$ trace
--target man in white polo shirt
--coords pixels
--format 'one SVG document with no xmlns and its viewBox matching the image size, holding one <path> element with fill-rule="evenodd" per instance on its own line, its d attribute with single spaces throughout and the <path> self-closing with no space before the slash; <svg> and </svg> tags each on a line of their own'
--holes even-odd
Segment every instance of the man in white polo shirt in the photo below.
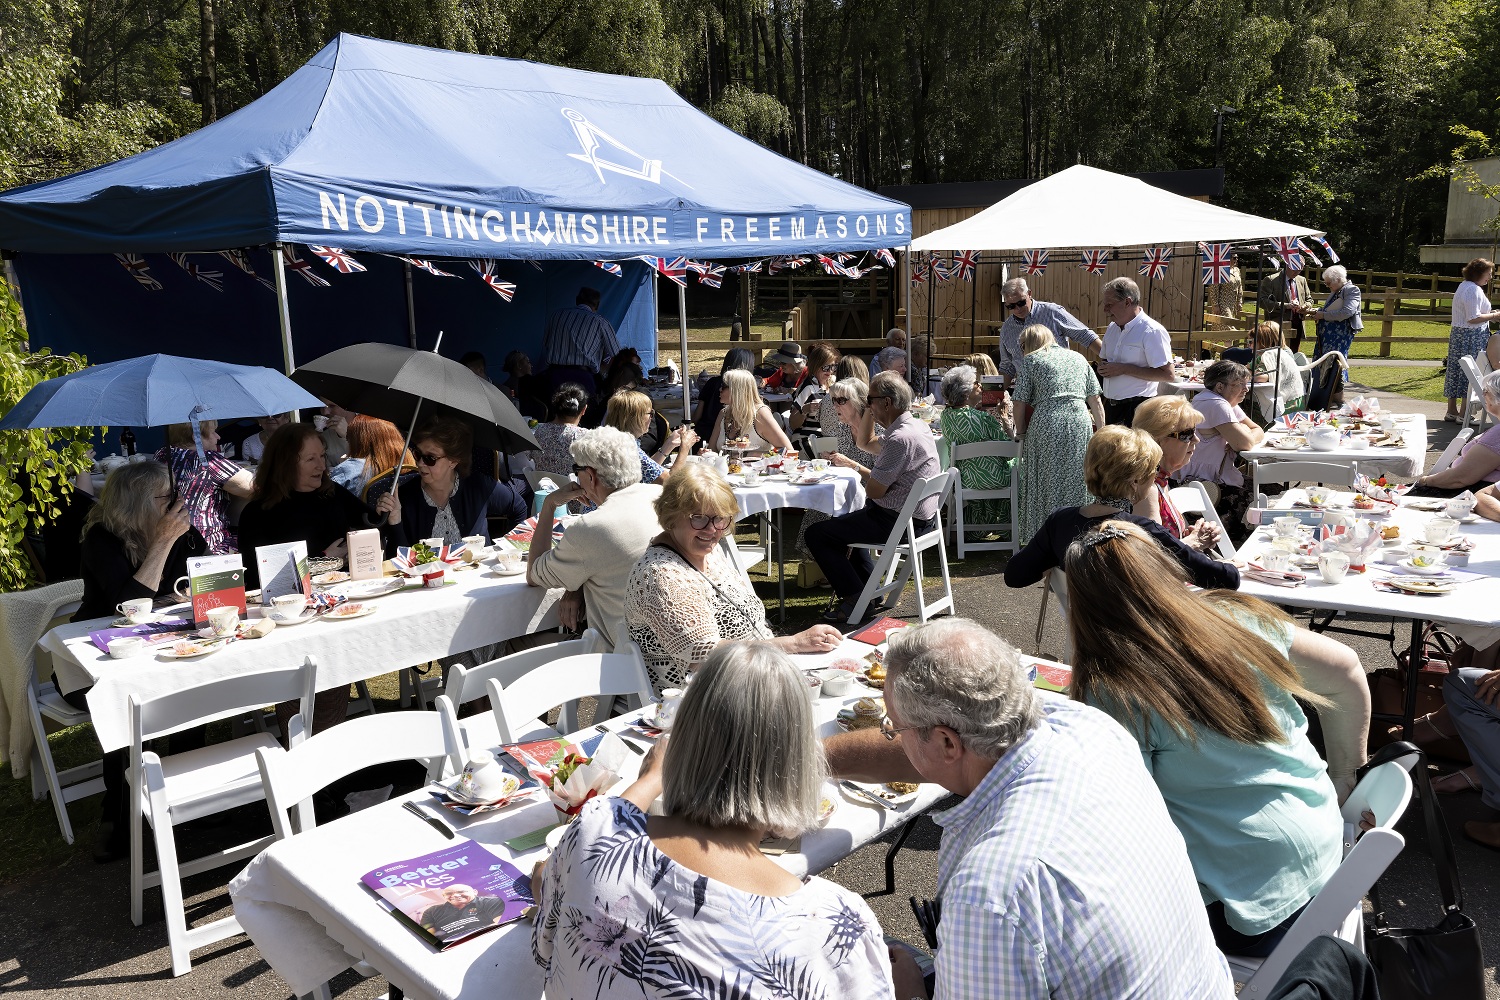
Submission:
<svg viewBox="0 0 1500 1000">
<path fill-rule="evenodd" d="M 1141 402 L 1158 394 L 1160 383 L 1173 381 L 1171 342 L 1167 329 L 1142 311 L 1139 285 L 1129 278 L 1118 277 L 1103 286 L 1103 308 L 1111 321 L 1105 333 L 1097 371 L 1102 381 L 1103 402 L 1107 423 L 1130 426 L 1136 408 Z"/>
</svg>

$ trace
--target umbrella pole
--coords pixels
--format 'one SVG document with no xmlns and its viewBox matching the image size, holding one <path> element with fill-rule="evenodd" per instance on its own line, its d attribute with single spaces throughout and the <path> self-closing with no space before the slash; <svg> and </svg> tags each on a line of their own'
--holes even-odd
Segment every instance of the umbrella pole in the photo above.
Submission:
<svg viewBox="0 0 1500 1000">
<path fill-rule="evenodd" d="M 419 415 L 423 399 L 419 395 L 406 435 L 401 454 L 402 458 L 409 451 L 412 438 Z M 437 353 L 444 331 L 440 331 L 431 353 Z M 398 457 L 398 466 L 400 459 Z"/>
<path fill-rule="evenodd" d="M 679 326 L 682 367 L 683 423 L 691 419 L 691 390 L 689 378 L 688 337 L 686 309 L 686 285 L 678 286 Z M 748 316 L 745 321 L 748 336 Z"/>
<path fill-rule="evenodd" d="M 290 376 L 295 369 L 289 310 L 289 304 L 284 261 L 281 242 L 275 242 L 272 247 L 272 256 L 275 264 L 274 275 L 278 306 L 278 315 L 283 349 L 285 373 Z"/>
</svg>

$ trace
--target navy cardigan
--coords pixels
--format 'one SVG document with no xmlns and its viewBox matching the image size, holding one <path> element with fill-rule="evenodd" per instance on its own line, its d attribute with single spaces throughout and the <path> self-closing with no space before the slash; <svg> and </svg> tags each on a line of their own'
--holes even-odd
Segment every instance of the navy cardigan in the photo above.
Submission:
<svg viewBox="0 0 1500 1000">
<path fill-rule="evenodd" d="M 524 498 L 507 482 L 501 482 L 482 474 L 473 473 L 459 480 L 458 490 L 449 501 L 451 509 L 463 535 L 483 535 L 490 538 L 489 518 L 493 517 L 501 521 L 498 533 L 502 535 L 525 519 L 529 513 Z M 423 498 L 421 477 L 413 477 L 398 487 L 397 496 L 401 506 L 401 522 L 388 526 L 391 545 L 410 545 L 432 535 L 437 510 Z"/>
</svg>

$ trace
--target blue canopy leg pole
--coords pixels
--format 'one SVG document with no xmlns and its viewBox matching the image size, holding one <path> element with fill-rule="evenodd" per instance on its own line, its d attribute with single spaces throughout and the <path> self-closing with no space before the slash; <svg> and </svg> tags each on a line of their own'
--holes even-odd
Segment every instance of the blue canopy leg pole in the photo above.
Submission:
<svg viewBox="0 0 1500 1000">
<path fill-rule="evenodd" d="M 414 296 L 412 266 L 409 262 L 403 262 L 408 321 L 409 345 L 414 351 L 417 347 L 417 337 L 414 308 Z"/>
<path fill-rule="evenodd" d="M 691 389 L 689 378 L 688 334 L 686 310 L 686 286 L 678 286 L 679 317 L 683 406 L 682 422 L 687 422 L 692 418 Z"/>
<path fill-rule="evenodd" d="M 272 255 L 275 265 L 274 270 L 275 286 L 278 304 L 278 313 L 284 360 L 285 375 L 290 376 L 295 369 L 295 365 L 289 313 L 289 304 L 282 244 L 278 242 L 272 245 Z"/>
</svg>

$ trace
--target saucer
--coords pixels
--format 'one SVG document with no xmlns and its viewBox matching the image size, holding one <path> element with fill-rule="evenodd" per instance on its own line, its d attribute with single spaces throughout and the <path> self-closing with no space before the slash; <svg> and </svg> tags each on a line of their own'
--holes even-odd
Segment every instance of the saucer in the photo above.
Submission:
<svg viewBox="0 0 1500 1000">
<path fill-rule="evenodd" d="M 1425 567 L 1418 566 L 1409 558 L 1400 561 L 1398 565 L 1411 571 L 1426 576 L 1436 576 L 1443 575 L 1446 571 L 1446 567 L 1443 563 Z"/>
</svg>

